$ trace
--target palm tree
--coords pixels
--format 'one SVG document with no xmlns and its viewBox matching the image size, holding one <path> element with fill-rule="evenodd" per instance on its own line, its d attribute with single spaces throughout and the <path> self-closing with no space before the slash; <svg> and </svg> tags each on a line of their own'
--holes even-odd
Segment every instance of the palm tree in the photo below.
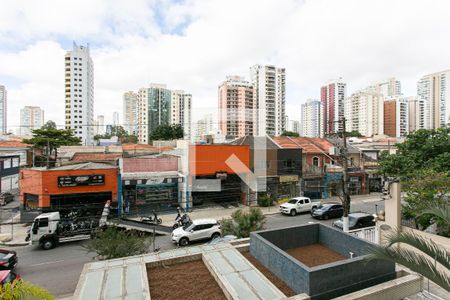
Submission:
<svg viewBox="0 0 450 300">
<path fill-rule="evenodd" d="M 372 248 L 369 259 L 385 259 L 402 265 L 413 271 L 418 273 L 434 282 L 441 287 L 450 292 L 450 278 L 449 273 L 443 270 L 450 270 L 450 252 L 436 244 L 432 240 L 426 239 L 410 231 L 402 232 L 399 231 L 390 233 L 386 237 L 388 243 L 384 246 L 376 246 Z M 422 214 L 430 214 L 439 219 L 448 225 L 450 225 L 449 211 L 448 207 L 441 207 L 428 209 Z M 408 249 L 393 246 L 397 244 L 405 244 L 411 247 Z M 441 270 L 437 267 L 437 263 L 442 266 Z"/>
</svg>

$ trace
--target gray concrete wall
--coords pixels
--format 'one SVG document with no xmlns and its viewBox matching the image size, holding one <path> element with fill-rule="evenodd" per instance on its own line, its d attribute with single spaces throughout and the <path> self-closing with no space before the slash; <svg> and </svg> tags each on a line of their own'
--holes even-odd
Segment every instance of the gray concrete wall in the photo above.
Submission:
<svg viewBox="0 0 450 300">
<path fill-rule="evenodd" d="M 331 227 L 324 225 L 319 226 L 318 241 L 321 244 L 336 252 L 337 252 L 345 257 L 350 258 L 349 252 L 354 252 L 354 257 L 364 255 L 368 253 L 370 248 L 371 244 L 361 239 L 346 234 L 341 230 Z"/>
<path fill-rule="evenodd" d="M 281 229 L 260 231 L 259 230 L 258 234 L 268 241 L 275 245 L 279 248 L 285 251 L 289 249 L 315 244 L 319 242 L 319 224 L 312 224 L 307 226 L 298 226 L 285 228 Z"/>
</svg>

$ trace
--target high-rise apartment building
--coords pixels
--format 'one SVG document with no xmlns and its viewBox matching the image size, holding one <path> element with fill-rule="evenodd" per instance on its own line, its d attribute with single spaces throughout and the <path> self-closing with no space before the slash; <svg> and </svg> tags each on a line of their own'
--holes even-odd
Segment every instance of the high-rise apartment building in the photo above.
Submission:
<svg viewBox="0 0 450 300">
<path fill-rule="evenodd" d="M 247 81 L 245 81 L 243 77 L 235 76 L 228 76 L 224 82 L 219 86 L 218 90 L 219 128 L 221 134 L 239 137 L 250 135 L 255 135 L 256 105 L 254 95 L 254 90 L 252 84 Z"/>
<path fill-rule="evenodd" d="M 384 133 L 384 99 L 383 94 L 377 92 L 371 89 L 365 89 L 354 93 L 349 97 L 346 98 L 345 103 L 345 110 L 344 114 L 347 121 L 346 124 L 346 132 L 357 131 L 364 136 L 369 136 L 379 135 Z"/>
<path fill-rule="evenodd" d="M 200 140 L 203 136 L 214 133 L 213 118 L 212 114 L 207 114 L 197 121 L 196 125 L 195 138 L 194 140 Z"/>
<path fill-rule="evenodd" d="M 105 119 L 103 115 L 97 115 L 97 119 L 94 122 L 94 135 L 101 135 L 105 134 Z"/>
<path fill-rule="evenodd" d="M 20 110 L 20 136 L 31 136 L 32 132 L 31 130 L 41 128 L 44 124 L 44 111 L 40 107 L 34 106 L 26 106 Z"/>
<path fill-rule="evenodd" d="M 424 129 L 425 127 L 425 105 L 423 100 L 418 98 L 419 97 L 408 97 L 408 113 L 409 119 L 408 123 L 409 127 L 408 132 L 412 132 L 417 130 L 420 129 Z"/>
<path fill-rule="evenodd" d="M 343 125 L 338 121 L 344 117 L 344 104 L 346 97 L 346 84 L 340 77 L 338 80 L 332 81 L 321 87 L 321 98 L 323 113 L 324 134 L 328 134 L 337 132 L 342 129 L 341 126 Z"/>
<path fill-rule="evenodd" d="M 285 99 L 286 95 L 285 88 L 286 81 L 284 68 L 280 68 L 270 65 L 255 65 L 250 68 L 250 76 L 254 91 L 254 102 L 257 110 L 256 117 L 256 128 L 255 135 L 259 136 L 272 135 L 281 135 L 286 128 L 285 119 Z"/>
<path fill-rule="evenodd" d="M 408 99 L 401 97 L 393 97 L 395 98 L 390 98 L 384 101 L 384 134 L 393 137 L 402 137 L 407 135 L 409 131 L 409 114 Z"/>
<path fill-rule="evenodd" d="M 117 126 L 120 125 L 119 120 L 119 113 L 117 112 L 113 112 L 112 120 L 113 120 L 112 124 L 113 126 Z"/>
<path fill-rule="evenodd" d="M 385 80 L 380 81 L 375 83 L 371 86 L 368 88 L 374 90 L 375 92 L 383 94 L 384 98 L 393 97 L 398 97 L 402 95 L 401 88 L 401 82 L 394 77 L 392 77 Z"/>
<path fill-rule="evenodd" d="M 132 91 L 128 91 L 123 94 L 123 125 L 124 129 L 129 133 L 127 134 L 137 135 L 138 119 L 138 104 L 137 93 Z"/>
<path fill-rule="evenodd" d="M 5 86 L 1 85 L 0 86 L 0 134 L 6 134 L 7 132 L 7 91 Z"/>
<path fill-rule="evenodd" d="M 184 137 L 185 140 L 191 140 L 191 115 L 192 95 L 182 90 L 171 90 L 171 124 L 178 124 L 183 127 Z"/>
<path fill-rule="evenodd" d="M 146 144 L 150 142 L 150 134 L 160 125 L 167 125 L 171 124 L 172 117 L 171 108 L 171 91 L 167 88 L 165 84 L 150 84 L 150 87 L 139 89 L 138 94 L 138 139 L 139 143 Z"/>
<path fill-rule="evenodd" d="M 312 99 L 308 99 L 306 103 L 302 104 L 301 107 L 302 125 L 301 136 L 308 137 L 323 137 L 324 133 L 324 116 L 323 105 L 321 101 L 316 100 Z"/>
<path fill-rule="evenodd" d="M 93 65 L 89 52 L 89 46 L 79 46 L 74 42 L 72 51 L 68 51 L 65 56 L 65 128 L 73 130 L 76 137 L 80 138 L 83 145 L 93 145 L 94 125 L 94 115 L 93 111 L 94 107 Z"/>
<path fill-rule="evenodd" d="M 450 123 L 450 69 L 445 71 L 439 72 L 423 76 L 419 81 L 417 85 L 417 90 L 418 98 L 424 102 L 425 108 L 425 129 L 436 129 Z"/>
<path fill-rule="evenodd" d="M 287 130 L 298 134 L 300 135 L 301 133 L 301 126 L 299 121 L 295 120 L 288 120 L 287 125 Z"/>
</svg>

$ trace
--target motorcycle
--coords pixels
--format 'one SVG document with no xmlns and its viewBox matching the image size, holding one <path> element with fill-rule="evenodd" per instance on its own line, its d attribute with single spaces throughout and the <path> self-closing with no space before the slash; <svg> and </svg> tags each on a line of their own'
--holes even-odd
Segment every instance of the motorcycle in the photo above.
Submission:
<svg viewBox="0 0 450 300">
<path fill-rule="evenodd" d="M 160 218 L 158 218 L 157 214 L 154 210 L 153 212 L 153 216 L 145 216 L 141 217 L 140 221 L 146 223 L 158 224 L 158 225 L 162 223 L 162 219 Z"/>
<path fill-rule="evenodd" d="M 181 211 L 179 207 L 177 210 L 178 212 L 177 217 L 176 215 L 174 226 L 173 224 L 173 229 L 175 229 L 181 226 L 183 226 L 187 224 L 191 221 L 190 217 L 185 213 L 186 214 L 181 215 Z"/>
</svg>

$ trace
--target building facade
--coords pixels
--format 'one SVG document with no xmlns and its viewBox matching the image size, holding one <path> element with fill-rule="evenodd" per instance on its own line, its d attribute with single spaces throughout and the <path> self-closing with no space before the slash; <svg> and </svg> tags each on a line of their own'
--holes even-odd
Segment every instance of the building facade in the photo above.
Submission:
<svg viewBox="0 0 450 300">
<path fill-rule="evenodd" d="M 138 92 L 138 139 L 139 143 L 148 144 L 150 141 L 150 135 L 159 125 L 169 125 L 171 122 L 171 91 L 167 88 L 165 84 L 150 84 L 149 88 L 141 88 Z"/>
<path fill-rule="evenodd" d="M 370 89 L 365 89 L 354 93 L 349 97 L 346 98 L 345 103 L 345 116 L 347 121 L 346 126 L 346 132 L 357 131 L 364 136 L 369 136 L 379 135 L 384 133 L 384 105 L 383 103 L 384 99 L 383 94 L 377 92 Z"/>
<path fill-rule="evenodd" d="M 450 69 L 445 71 L 439 72 L 423 76 L 419 81 L 417 85 L 417 92 L 418 98 L 424 102 L 425 110 L 425 129 L 436 129 L 450 123 Z"/>
<path fill-rule="evenodd" d="M 7 91 L 5 86 L 1 85 L 0 86 L 0 134 L 6 134 L 7 132 Z"/>
<path fill-rule="evenodd" d="M 384 106 L 384 134 L 390 136 L 395 137 L 399 137 L 406 136 L 409 131 L 409 114 L 408 99 L 400 97 L 386 99 L 383 104 Z"/>
<path fill-rule="evenodd" d="M 285 69 L 269 65 L 255 65 L 250 68 L 250 74 L 251 82 L 254 88 L 254 101 L 257 110 L 256 119 L 256 131 L 255 135 L 259 136 L 272 135 L 281 135 L 286 128 L 285 119 L 286 112 L 285 111 L 286 98 L 285 86 L 286 82 L 285 73 Z"/>
<path fill-rule="evenodd" d="M 138 117 L 138 103 L 137 94 L 132 91 L 128 91 L 123 94 L 123 126 L 125 130 L 126 130 L 128 134 L 137 135 Z"/>
<path fill-rule="evenodd" d="M 101 135 L 105 134 L 105 123 L 104 116 L 102 115 L 98 115 L 97 118 L 94 123 L 94 135 Z"/>
<path fill-rule="evenodd" d="M 182 126 L 184 134 L 184 139 L 189 140 L 191 139 L 191 115 L 192 95 L 182 90 L 172 90 L 171 93 L 171 124 L 177 124 Z"/>
<path fill-rule="evenodd" d="M 418 98 L 419 97 L 408 97 L 408 108 L 409 122 L 408 120 L 409 127 L 408 132 L 412 132 L 419 129 L 424 129 L 425 127 L 425 105 L 423 100 Z"/>
<path fill-rule="evenodd" d="M 20 136 L 29 136 L 32 134 L 31 130 L 41 128 L 44 124 L 44 111 L 40 107 L 34 106 L 26 106 L 20 110 Z"/>
<path fill-rule="evenodd" d="M 116 126 L 120 125 L 119 117 L 119 113 L 117 112 L 113 112 L 112 119 L 113 120 L 112 123 L 113 126 Z"/>
<path fill-rule="evenodd" d="M 302 127 L 301 136 L 308 137 L 323 137 L 324 133 L 324 125 L 323 104 L 321 101 L 310 99 L 308 99 L 307 102 L 301 105 L 302 123 Z"/>
<path fill-rule="evenodd" d="M 288 120 L 287 125 L 287 130 L 293 132 L 300 134 L 301 134 L 301 128 L 300 121 L 294 120 Z"/>
<path fill-rule="evenodd" d="M 320 88 L 320 101 L 322 102 L 323 116 L 323 129 L 325 134 L 335 133 L 342 129 L 339 120 L 344 117 L 344 105 L 345 99 L 347 95 L 347 85 L 341 78 L 330 82 Z"/>
<path fill-rule="evenodd" d="M 74 42 L 72 51 L 68 51 L 65 56 L 65 128 L 73 130 L 75 136 L 80 138 L 83 145 L 93 145 L 94 125 L 94 99 L 93 70 L 93 63 L 89 53 L 89 46 L 79 46 Z"/>
<path fill-rule="evenodd" d="M 214 133 L 213 118 L 212 114 L 206 114 L 206 115 L 201 118 L 201 119 L 197 121 L 196 126 L 195 133 L 195 137 L 194 141 L 196 141 L 200 140 L 206 135 Z"/>
<path fill-rule="evenodd" d="M 236 76 L 228 76 L 226 80 L 220 85 L 218 90 L 219 92 L 218 106 L 219 112 L 219 129 L 221 134 L 239 137 L 255 134 L 256 105 L 254 97 L 254 91 L 252 85 L 242 77 Z"/>
<path fill-rule="evenodd" d="M 401 82 L 394 77 L 392 77 L 385 80 L 380 81 L 375 83 L 371 86 L 369 88 L 375 91 L 375 92 L 383 94 L 384 97 L 397 97 L 402 95 L 401 88 Z"/>
</svg>

